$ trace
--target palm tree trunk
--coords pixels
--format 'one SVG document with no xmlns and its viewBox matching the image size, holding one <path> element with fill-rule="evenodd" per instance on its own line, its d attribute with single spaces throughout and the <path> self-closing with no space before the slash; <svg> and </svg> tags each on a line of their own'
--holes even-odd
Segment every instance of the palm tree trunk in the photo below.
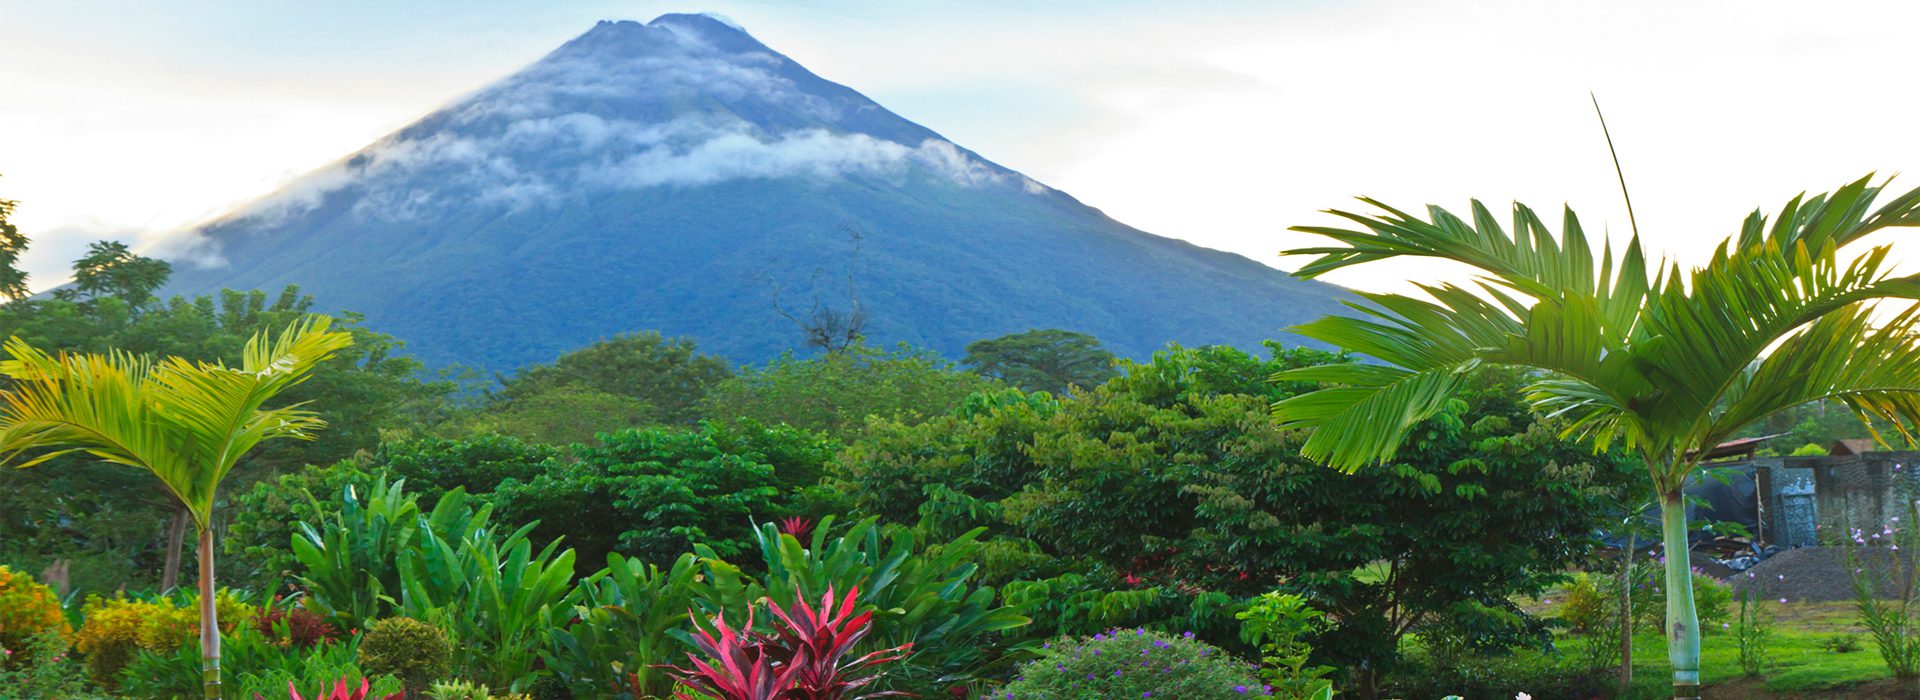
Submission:
<svg viewBox="0 0 1920 700">
<path fill-rule="evenodd" d="M 1624 696 L 1632 683 L 1632 652 L 1633 636 L 1631 599 L 1633 578 L 1633 560 L 1637 543 L 1636 533 L 1632 529 L 1638 521 L 1637 515 L 1627 521 L 1627 541 L 1620 560 L 1619 591 L 1620 664 L 1618 674 L 1619 694 Z"/>
<path fill-rule="evenodd" d="M 213 556 L 213 529 L 210 524 L 200 527 L 198 548 L 199 562 L 200 639 L 202 654 L 204 699 L 219 700 L 222 696 L 220 674 L 220 636 L 217 611 Z"/>
<path fill-rule="evenodd" d="M 1662 498 L 1663 540 L 1665 555 L 1666 618 L 1669 657 L 1672 670 L 1673 698 L 1693 700 L 1699 697 L 1700 632 L 1694 601 L 1689 554 L 1688 531 L 1684 498 L 1680 489 L 1676 488 Z"/>
<path fill-rule="evenodd" d="M 163 592 L 170 590 L 178 585 L 184 542 L 185 531 L 190 517 L 189 510 L 183 505 L 178 505 L 175 513 L 169 525 L 167 537 L 167 551 L 160 588 Z"/>
</svg>

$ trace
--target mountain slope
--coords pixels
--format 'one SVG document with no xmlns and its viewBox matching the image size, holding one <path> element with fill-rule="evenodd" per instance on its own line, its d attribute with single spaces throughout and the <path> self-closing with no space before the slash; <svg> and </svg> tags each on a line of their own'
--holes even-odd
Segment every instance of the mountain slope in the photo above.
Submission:
<svg viewBox="0 0 1920 700">
<path fill-rule="evenodd" d="M 603 22 L 533 65 L 179 241 L 168 256 L 179 260 L 171 293 L 300 285 L 326 307 L 362 312 L 371 326 L 399 335 L 430 365 L 457 362 L 506 371 L 615 333 L 643 329 L 696 337 L 703 348 L 748 363 L 800 346 L 799 332 L 775 307 L 802 314 L 815 300 L 845 308 L 850 276 L 876 342 L 905 341 L 957 357 L 969 341 L 1041 326 L 1092 332 L 1123 355 L 1141 357 L 1171 341 L 1252 346 L 1287 326 L 1336 310 L 1341 289 L 1291 277 L 1242 257 L 1136 231 L 1065 195 L 979 157 L 845 87 L 820 78 L 732 26 L 702 15 L 665 15 L 649 23 Z"/>
</svg>

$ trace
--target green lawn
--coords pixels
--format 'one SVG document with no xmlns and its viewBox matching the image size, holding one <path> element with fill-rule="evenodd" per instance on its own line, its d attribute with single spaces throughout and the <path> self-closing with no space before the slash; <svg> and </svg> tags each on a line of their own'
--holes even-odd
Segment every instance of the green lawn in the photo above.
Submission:
<svg viewBox="0 0 1920 700">
<path fill-rule="evenodd" d="M 1770 647 L 1773 661 L 1756 683 L 1770 693 L 1809 694 L 1836 698 L 1840 691 L 1874 681 L 1883 681 L 1892 677 L 1864 630 L 1856 625 L 1852 603 L 1793 603 L 1770 606 L 1776 618 Z M 1654 633 L 1640 633 L 1634 638 L 1635 681 L 1629 698 L 1669 698 L 1669 680 L 1664 638 Z M 1715 629 L 1704 636 L 1702 651 L 1702 680 L 1710 695 L 1713 687 L 1737 683 L 1744 688 L 1752 688 L 1754 682 L 1744 682 L 1735 640 L 1732 634 Z M 1836 653 L 1822 646 L 1826 641 L 1849 632 L 1856 635 L 1862 648 L 1848 653 Z M 1568 644 L 1577 644 L 1581 641 L 1569 638 Z"/>
</svg>

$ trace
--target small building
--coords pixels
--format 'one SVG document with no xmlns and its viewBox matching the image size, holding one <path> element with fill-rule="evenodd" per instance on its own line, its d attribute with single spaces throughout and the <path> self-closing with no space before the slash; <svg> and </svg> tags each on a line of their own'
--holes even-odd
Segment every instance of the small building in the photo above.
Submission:
<svg viewBox="0 0 1920 700">
<path fill-rule="evenodd" d="M 1788 548 L 1813 545 L 1836 538 L 1849 528 L 1876 529 L 1914 519 L 1912 511 L 1920 501 L 1920 451 L 1876 451 L 1872 440 L 1845 440 L 1836 442 L 1826 456 L 1752 456 L 1709 465 L 1730 471 L 1730 483 L 1723 484 L 1707 479 L 1698 480 L 1689 492 L 1707 501 L 1707 506 L 1689 508 L 1694 519 L 1728 520 L 1744 524 L 1758 542 Z"/>
</svg>

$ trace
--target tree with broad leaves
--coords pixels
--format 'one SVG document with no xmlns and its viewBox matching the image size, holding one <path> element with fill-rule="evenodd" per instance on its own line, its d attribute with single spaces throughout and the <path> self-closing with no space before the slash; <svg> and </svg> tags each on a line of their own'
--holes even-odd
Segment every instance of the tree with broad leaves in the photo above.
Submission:
<svg viewBox="0 0 1920 700">
<path fill-rule="evenodd" d="M 14 200 L 0 199 L 0 299 L 9 302 L 25 298 L 31 294 L 27 284 L 29 275 L 18 268 L 19 259 L 31 241 L 9 220 L 19 204 Z"/>
<path fill-rule="evenodd" d="M 1102 347 L 1100 341 L 1091 335 L 1058 329 L 1038 329 L 976 341 L 968 345 L 963 363 L 984 376 L 1003 381 L 1027 391 L 1044 391 L 1063 396 L 1071 387 L 1090 388 L 1099 385 L 1117 374 L 1114 364 L 1117 356 Z"/>
</svg>

